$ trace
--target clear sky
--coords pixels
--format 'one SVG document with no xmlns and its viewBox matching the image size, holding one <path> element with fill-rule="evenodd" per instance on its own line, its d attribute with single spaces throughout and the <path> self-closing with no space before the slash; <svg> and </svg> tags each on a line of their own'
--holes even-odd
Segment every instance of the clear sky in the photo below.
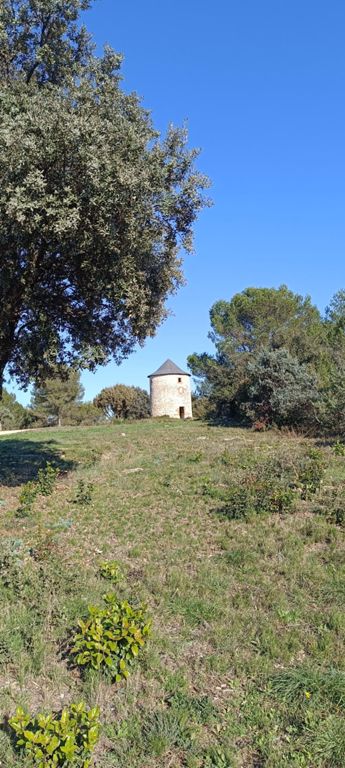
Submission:
<svg viewBox="0 0 345 768">
<path fill-rule="evenodd" d="M 188 121 L 191 145 L 202 149 L 198 165 L 212 179 L 213 208 L 204 210 L 196 226 L 195 254 L 185 259 L 186 286 L 168 301 L 173 314 L 146 345 L 118 367 L 113 364 L 82 377 L 88 400 L 104 387 L 120 382 L 147 387 L 147 376 L 168 357 L 184 368 L 188 354 L 213 349 L 208 338 L 210 306 L 218 299 L 230 299 L 233 294 L 249 286 L 278 286 L 284 282 L 297 293 L 309 294 L 323 312 L 333 293 L 345 285 L 344 249 L 345 245 L 345 0 L 186 0 L 131 0 L 96 0 L 92 11 L 85 14 L 85 21 L 100 49 L 105 41 L 124 54 L 124 89 L 137 91 L 152 114 L 155 125 L 164 132 L 169 122 L 179 124 Z M 19 393 L 19 400 L 27 402 L 29 394 Z"/>
</svg>

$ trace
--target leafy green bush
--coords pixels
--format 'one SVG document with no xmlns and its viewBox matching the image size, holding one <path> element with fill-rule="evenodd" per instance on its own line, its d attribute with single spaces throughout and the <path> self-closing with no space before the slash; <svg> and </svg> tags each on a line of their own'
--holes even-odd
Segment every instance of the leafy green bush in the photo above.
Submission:
<svg viewBox="0 0 345 768">
<path fill-rule="evenodd" d="M 54 489 L 55 483 L 58 476 L 59 472 L 58 468 L 53 466 L 51 462 L 47 462 L 44 469 L 40 468 L 38 472 L 37 485 L 37 493 L 42 495 L 47 496 L 51 495 Z"/>
<path fill-rule="evenodd" d="M 105 561 L 101 562 L 99 568 L 101 576 L 105 579 L 112 581 L 113 584 L 117 584 L 122 580 L 123 576 L 122 570 L 120 565 L 117 561 L 113 560 L 114 561 Z"/>
<path fill-rule="evenodd" d="M 101 670 L 109 674 L 118 683 L 123 677 L 128 678 L 129 668 L 134 662 L 145 643 L 150 630 L 151 624 L 147 618 L 145 606 L 133 607 L 126 601 L 119 601 L 115 594 L 108 594 L 104 596 L 105 608 L 89 606 L 89 618 L 85 621 L 79 620 L 80 631 L 74 637 L 71 652 L 76 658 L 76 663 L 80 666 L 97 670 Z"/>
<path fill-rule="evenodd" d="M 324 489 L 318 505 L 313 509 L 316 513 L 321 514 L 326 517 L 326 520 L 339 526 L 345 526 L 345 490 L 342 485 Z"/>
<path fill-rule="evenodd" d="M 32 480 L 28 481 L 23 487 L 19 496 L 19 505 L 15 514 L 20 517 L 25 517 L 30 511 L 35 500 L 38 495 L 48 496 L 52 494 L 59 472 L 58 468 L 54 467 L 51 462 L 47 462 L 44 468 L 39 469 L 36 481 Z"/>
<path fill-rule="evenodd" d="M 36 481 L 28 481 L 23 487 L 19 496 L 19 505 L 16 511 L 16 515 L 19 517 L 25 517 L 30 511 L 38 493 L 38 487 Z"/>
<path fill-rule="evenodd" d="M 340 456 L 345 456 L 345 443 L 338 440 L 333 446 L 333 451 L 335 455 Z"/>
<path fill-rule="evenodd" d="M 295 493 L 293 488 L 274 480 L 267 482 L 255 481 L 241 486 L 236 484 L 229 486 L 226 492 L 225 501 L 222 511 L 225 515 L 231 519 L 248 519 L 254 515 L 265 514 L 285 513 L 291 511 L 295 503 Z"/>
<path fill-rule="evenodd" d="M 93 483 L 87 483 L 82 479 L 80 479 L 77 484 L 75 496 L 74 503 L 83 506 L 88 506 L 92 503 L 92 499 L 94 490 L 94 486 Z"/>
<path fill-rule="evenodd" d="M 323 453 L 319 449 L 311 448 L 301 460 L 298 475 L 298 481 L 301 493 L 301 497 L 304 501 L 309 499 L 320 490 L 322 483 L 325 470 Z"/>
<path fill-rule="evenodd" d="M 26 714 L 22 708 L 17 708 L 16 715 L 9 719 L 9 726 L 15 731 L 17 738 L 17 746 L 25 752 L 26 757 L 33 759 L 35 768 L 88 768 L 92 752 L 99 738 L 100 728 L 98 706 L 88 711 L 83 702 L 64 709 L 59 716 L 52 714 L 47 715 L 39 714 L 35 717 Z"/>
</svg>

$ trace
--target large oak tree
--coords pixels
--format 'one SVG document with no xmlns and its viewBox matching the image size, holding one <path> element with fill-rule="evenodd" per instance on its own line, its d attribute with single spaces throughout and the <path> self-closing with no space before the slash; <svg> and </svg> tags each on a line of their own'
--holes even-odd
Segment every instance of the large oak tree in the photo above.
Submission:
<svg viewBox="0 0 345 768">
<path fill-rule="evenodd" d="M 123 91 L 119 71 L 122 58 L 109 48 L 97 59 L 87 32 L 79 23 L 79 12 L 88 8 L 91 0 L 0 0 L 0 387 L 6 370 L 22 384 L 51 375 L 60 366 L 75 364 L 92 369 L 113 356 L 118 362 L 130 352 L 136 343 L 153 334 L 165 315 L 165 299 L 182 282 L 179 248 L 191 249 L 193 223 L 204 202 L 202 191 L 207 182 L 193 167 L 197 152 L 188 149 L 185 130 L 170 128 L 165 138 L 161 139 L 137 96 Z"/>
</svg>

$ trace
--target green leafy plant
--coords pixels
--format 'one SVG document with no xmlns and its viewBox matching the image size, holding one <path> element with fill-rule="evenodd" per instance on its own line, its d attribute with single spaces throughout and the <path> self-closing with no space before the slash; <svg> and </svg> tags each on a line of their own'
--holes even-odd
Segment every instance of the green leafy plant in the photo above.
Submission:
<svg viewBox="0 0 345 768">
<path fill-rule="evenodd" d="M 309 499 L 320 490 L 322 483 L 325 470 L 323 453 L 319 449 L 311 448 L 301 460 L 300 466 L 298 472 L 298 482 L 301 493 L 301 497 L 304 501 Z"/>
<path fill-rule="evenodd" d="M 117 683 L 128 676 L 129 670 L 145 643 L 151 627 L 151 623 L 147 618 L 145 606 L 133 607 L 126 601 L 119 601 L 115 594 L 106 594 L 104 598 L 105 608 L 89 606 L 89 617 L 84 621 L 80 619 L 78 623 L 80 630 L 74 637 L 71 652 L 75 657 L 77 665 L 107 672 Z"/>
<path fill-rule="evenodd" d="M 105 561 L 101 562 L 99 568 L 100 574 L 103 578 L 111 581 L 112 583 L 117 584 L 122 580 L 123 576 L 122 570 L 120 565 L 117 561 L 114 560 L 110 561 Z"/>
<path fill-rule="evenodd" d="M 80 479 L 77 484 L 76 492 L 75 494 L 74 503 L 83 506 L 87 506 L 91 505 L 94 489 L 94 483 L 87 483 L 82 479 Z"/>
<path fill-rule="evenodd" d="M 226 753 L 220 748 L 216 747 L 217 748 L 211 748 L 205 756 L 202 765 L 203 768 L 231 768 L 232 763 L 230 762 L 228 757 Z"/>
<path fill-rule="evenodd" d="M 225 502 L 221 512 L 231 519 L 248 519 L 254 515 L 265 514 L 276 514 L 287 513 L 293 509 L 295 502 L 295 494 L 293 489 L 283 483 L 273 480 L 269 482 L 255 481 L 247 485 L 239 485 L 235 484 L 228 487 L 225 498 Z"/>
<path fill-rule="evenodd" d="M 12 591 L 18 597 L 21 593 L 23 589 L 25 581 L 24 566 L 24 560 L 25 552 L 22 541 L 12 538 L 2 540 L 0 558 L 0 580 L 4 587 Z"/>
<path fill-rule="evenodd" d="M 38 487 L 36 481 L 28 481 L 23 487 L 19 496 L 19 505 L 16 511 L 16 515 L 19 517 L 25 517 L 29 513 L 36 498 L 38 494 Z"/>
<path fill-rule="evenodd" d="M 51 462 L 47 462 L 44 468 L 39 469 L 38 473 L 37 482 L 37 493 L 42 495 L 47 496 L 51 495 L 54 489 L 55 483 L 58 476 L 59 472 L 58 468 L 53 466 Z"/>
<path fill-rule="evenodd" d="M 315 507 L 314 511 L 319 514 L 321 514 L 326 517 L 327 521 L 341 527 L 345 527 L 345 491 L 342 483 L 341 485 L 324 489 L 318 504 Z"/>
<path fill-rule="evenodd" d="M 345 456 L 345 443 L 338 441 L 333 445 L 333 453 L 338 456 Z"/>
<path fill-rule="evenodd" d="M 100 730 L 99 716 L 100 712 L 98 707 L 88 710 L 83 702 L 66 707 L 59 715 L 53 714 L 46 715 L 42 714 L 32 717 L 21 708 L 17 708 L 16 713 L 9 721 L 9 725 L 15 732 L 17 739 L 17 746 L 30 758 L 34 761 L 35 768 L 88 768 L 92 752 L 99 738 Z"/>
<path fill-rule="evenodd" d="M 38 495 L 48 496 L 52 494 L 59 472 L 58 468 L 54 467 L 51 462 L 47 462 L 44 468 L 39 469 L 36 481 L 32 480 L 28 481 L 23 487 L 19 496 L 19 505 L 15 514 L 19 517 L 25 517 L 30 511 L 35 500 Z"/>
</svg>

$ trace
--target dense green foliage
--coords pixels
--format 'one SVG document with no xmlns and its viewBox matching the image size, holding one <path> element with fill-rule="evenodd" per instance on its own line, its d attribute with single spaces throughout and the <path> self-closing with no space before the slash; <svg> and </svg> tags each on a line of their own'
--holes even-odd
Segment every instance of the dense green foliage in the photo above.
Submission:
<svg viewBox="0 0 345 768">
<path fill-rule="evenodd" d="M 113 584 L 117 584 L 121 581 L 123 577 L 122 570 L 120 565 L 117 561 L 113 560 L 114 561 L 104 561 L 100 563 L 100 575 L 105 579 L 110 580 Z"/>
<path fill-rule="evenodd" d="M 35 500 L 38 495 L 46 496 L 50 496 L 54 489 L 59 472 L 58 468 L 54 467 L 50 462 L 47 462 L 45 467 L 38 470 L 37 480 L 30 480 L 26 483 L 23 486 L 19 496 L 19 506 L 17 510 L 17 516 L 26 516 L 30 511 Z"/>
<path fill-rule="evenodd" d="M 129 354 L 135 344 L 152 335 L 165 315 L 164 303 L 169 293 L 178 287 L 182 279 L 178 248 L 191 249 L 193 224 L 203 203 L 202 190 L 207 182 L 193 167 L 197 152 L 187 148 L 186 130 L 171 127 L 162 140 L 136 95 L 121 89 L 121 57 L 107 47 L 102 57 L 96 57 L 87 32 L 79 24 L 79 13 L 90 6 L 89 0 L 1 0 L 0 13 L 0 385 L 5 368 L 22 383 L 54 374 L 55 366 L 75 362 L 91 369 L 113 356 L 117 361 Z"/>
<path fill-rule="evenodd" d="M 39 714 L 33 717 L 24 712 L 23 708 L 17 708 L 16 715 L 10 718 L 9 723 L 17 738 L 17 746 L 23 750 L 27 759 L 34 761 L 35 768 L 89 768 L 91 755 L 98 741 L 100 732 L 99 716 L 100 712 L 98 706 L 88 711 L 84 703 L 78 703 L 64 709 L 59 716 Z"/>
<path fill-rule="evenodd" d="M 103 389 L 93 401 L 95 406 L 100 409 L 107 418 L 134 419 L 147 418 L 150 414 L 150 398 L 146 391 L 139 387 L 117 384 L 117 385 Z"/>
<path fill-rule="evenodd" d="M 129 669 L 133 664 L 144 645 L 150 630 L 151 624 L 147 617 L 145 607 L 133 607 L 126 601 L 119 601 L 115 595 L 111 593 L 104 596 L 106 607 L 102 608 L 94 606 L 89 606 L 89 618 L 85 621 L 79 620 L 80 631 L 75 635 L 71 651 L 75 656 L 76 663 L 81 666 L 104 671 L 119 683 L 123 677 L 128 678 Z"/>
<path fill-rule="evenodd" d="M 317 408 L 319 397 L 316 375 L 312 373 L 306 364 L 302 364 L 284 348 L 273 350 L 262 349 L 254 359 L 247 366 L 247 373 L 246 398 L 242 405 L 244 411 L 255 424 L 256 420 L 263 425 L 292 426 L 296 427 L 307 424 L 314 425 L 317 420 Z"/>
<path fill-rule="evenodd" d="M 218 301 L 210 310 L 211 326 L 210 337 L 215 344 L 217 354 L 194 354 L 189 357 L 189 366 L 198 384 L 197 393 L 205 416 L 225 421 L 234 419 L 264 427 L 272 425 L 341 432 L 345 430 L 345 327 L 344 292 L 340 291 L 333 299 L 324 318 L 310 300 L 292 292 L 285 285 L 278 288 L 248 288 L 228 301 Z"/>
<path fill-rule="evenodd" d="M 35 386 L 32 394 L 31 409 L 34 416 L 44 425 L 61 425 L 70 414 L 80 406 L 84 394 L 84 390 L 80 382 L 80 375 L 78 371 L 66 368 L 61 370 L 61 377 L 57 374 L 53 377 L 45 380 Z"/>
<path fill-rule="evenodd" d="M 1 402 L 0 403 L 0 430 L 9 430 L 26 428 L 32 422 L 32 418 L 28 410 L 21 405 L 16 399 L 15 395 L 3 389 Z"/>
</svg>

